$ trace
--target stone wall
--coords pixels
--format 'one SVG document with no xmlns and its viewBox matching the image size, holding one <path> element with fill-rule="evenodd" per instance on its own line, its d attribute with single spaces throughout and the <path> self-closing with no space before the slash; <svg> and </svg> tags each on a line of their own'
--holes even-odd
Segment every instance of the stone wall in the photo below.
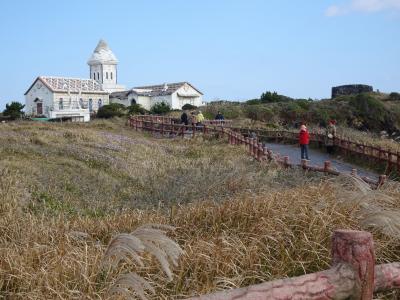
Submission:
<svg viewBox="0 0 400 300">
<path fill-rule="evenodd" d="M 346 85 L 334 87 L 332 89 L 332 98 L 345 95 L 352 95 L 364 93 L 373 92 L 373 87 L 368 85 L 358 84 L 354 84 L 350 85 Z"/>
</svg>

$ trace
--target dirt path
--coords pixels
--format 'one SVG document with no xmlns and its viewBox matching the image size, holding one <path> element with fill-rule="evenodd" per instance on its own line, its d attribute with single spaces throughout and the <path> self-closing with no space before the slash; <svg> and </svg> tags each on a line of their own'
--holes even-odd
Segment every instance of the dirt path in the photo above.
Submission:
<svg viewBox="0 0 400 300">
<path fill-rule="evenodd" d="M 344 172 L 348 172 L 350 173 L 352 169 L 357 169 L 358 174 L 362 176 L 366 176 L 372 179 L 378 180 L 379 175 L 373 171 L 362 168 L 343 161 L 341 160 L 339 156 L 332 156 L 319 150 L 309 149 L 309 156 L 310 160 L 309 164 L 317 166 L 323 166 L 325 161 L 331 161 L 332 167 L 339 171 Z M 275 153 L 278 153 L 282 156 L 289 156 L 290 162 L 295 163 L 300 163 L 301 158 L 300 155 L 300 149 L 298 145 L 283 144 L 271 143 L 264 143 L 264 145 L 270 149 Z"/>
</svg>

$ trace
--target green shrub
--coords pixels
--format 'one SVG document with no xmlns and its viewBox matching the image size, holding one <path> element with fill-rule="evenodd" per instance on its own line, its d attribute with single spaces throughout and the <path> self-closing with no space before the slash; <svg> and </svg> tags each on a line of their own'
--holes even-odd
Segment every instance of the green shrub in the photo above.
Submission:
<svg viewBox="0 0 400 300">
<path fill-rule="evenodd" d="M 155 104 L 151 107 L 151 108 L 150 112 L 153 114 L 158 114 L 162 115 L 167 113 L 171 111 L 171 110 L 170 106 L 166 103 L 164 102 L 160 102 Z"/>
<path fill-rule="evenodd" d="M 274 119 L 274 111 L 270 108 L 264 105 L 247 105 L 245 108 L 246 117 L 247 117 L 253 120 L 267 122 L 271 122 L 272 119 Z"/>
<path fill-rule="evenodd" d="M 142 115 L 147 113 L 149 112 L 145 109 L 139 104 L 132 104 L 131 106 L 127 107 L 128 111 L 129 114 L 132 115 L 138 115 L 138 114 Z"/>
<path fill-rule="evenodd" d="M 10 103 L 12 104 L 6 104 L 6 108 L 3 112 L 4 117 L 5 116 L 10 116 L 8 117 L 12 120 L 15 120 L 20 118 L 23 116 L 24 112 L 22 110 L 26 106 L 18 102 L 14 102 L 14 101 Z"/>
<path fill-rule="evenodd" d="M 267 91 L 266 93 L 262 93 L 260 100 L 263 103 L 268 103 L 283 102 L 287 102 L 293 100 L 292 98 L 283 95 L 279 95 L 277 92 L 273 92 Z"/>
<path fill-rule="evenodd" d="M 193 105 L 188 103 L 189 104 L 186 104 L 182 106 L 182 110 L 192 110 L 197 109 L 197 106 Z"/>
<path fill-rule="evenodd" d="M 391 92 L 393 93 L 390 93 L 389 98 L 390 100 L 395 101 L 400 100 L 400 93 L 395 92 Z"/>
<path fill-rule="evenodd" d="M 106 119 L 116 117 L 120 117 L 126 114 L 126 108 L 123 104 L 115 103 L 110 103 L 112 104 L 105 105 L 99 108 L 99 109 L 96 116 L 99 118 L 104 118 Z"/>
</svg>

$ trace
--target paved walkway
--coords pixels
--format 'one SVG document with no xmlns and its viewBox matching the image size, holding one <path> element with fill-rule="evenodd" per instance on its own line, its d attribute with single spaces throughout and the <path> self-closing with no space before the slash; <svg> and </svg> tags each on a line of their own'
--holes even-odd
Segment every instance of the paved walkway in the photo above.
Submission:
<svg viewBox="0 0 400 300">
<path fill-rule="evenodd" d="M 310 160 L 309 165 L 322 167 L 325 161 L 331 161 L 332 167 L 337 170 L 341 172 L 346 172 L 350 173 L 352 169 L 357 169 L 358 174 L 361 176 L 366 176 L 372 179 L 378 180 L 379 175 L 373 171 L 362 168 L 343 161 L 337 157 L 333 157 L 326 153 L 322 151 L 313 149 L 309 149 L 309 156 Z M 282 156 L 288 156 L 291 163 L 300 163 L 301 159 L 300 147 L 297 145 L 284 144 L 272 143 L 265 143 L 263 144 L 274 152 L 274 153 L 278 153 Z"/>
</svg>

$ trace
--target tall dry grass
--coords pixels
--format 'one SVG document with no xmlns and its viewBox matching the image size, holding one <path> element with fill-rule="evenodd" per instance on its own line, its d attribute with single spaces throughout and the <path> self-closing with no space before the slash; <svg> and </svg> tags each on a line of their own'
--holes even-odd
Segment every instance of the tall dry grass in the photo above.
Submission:
<svg viewBox="0 0 400 300">
<path fill-rule="evenodd" d="M 307 177 L 300 172 L 287 172 L 272 165 L 260 165 L 252 162 L 242 150 L 212 142 L 200 141 L 176 142 L 147 139 L 105 123 L 86 127 L 53 125 L 38 125 L 33 130 L 19 125 L 31 135 L 29 130 L 51 132 L 40 137 L 46 143 L 39 148 L 25 144 L 38 152 L 25 151 L 26 156 L 18 154 L 6 156 L 8 161 L 2 160 L 0 214 L 0 299 L 104 299 L 109 297 L 109 290 L 119 276 L 134 270 L 156 289 L 154 299 L 178 299 L 221 289 L 243 286 L 277 278 L 300 275 L 328 268 L 330 261 L 330 238 L 332 231 L 339 228 L 366 229 L 373 232 L 379 262 L 400 261 L 398 235 L 396 235 L 397 214 L 388 217 L 387 212 L 397 212 L 399 208 L 400 184 L 391 182 L 378 192 L 372 191 L 350 178 Z M 97 207 L 99 199 L 85 198 L 87 180 L 75 187 L 81 191 L 75 196 L 64 186 L 67 196 L 53 203 L 46 200 L 38 201 L 32 183 L 47 184 L 34 176 L 63 178 L 51 166 L 65 169 L 83 180 L 88 179 L 79 172 L 91 169 L 99 178 L 97 187 L 108 182 L 102 178 L 117 171 L 112 166 L 100 172 L 96 164 L 86 168 L 80 158 L 92 151 L 91 141 L 98 145 L 105 133 L 119 134 L 134 144 L 125 157 L 128 161 L 136 156 L 135 172 L 146 171 L 148 176 L 169 175 L 164 184 L 172 184 L 175 178 L 162 168 L 170 170 L 174 164 L 166 160 L 172 158 L 177 165 L 181 159 L 190 166 L 196 166 L 191 184 L 183 178 L 180 189 L 204 187 L 203 179 L 209 186 L 211 179 L 217 182 L 199 196 L 178 201 L 150 203 L 147 208 L 138 208 L 110 194 L 108 184 L 104 195 L 96 194 L 109 208 L 97 213 L 87 213 L 87 209 Z M 134 262 L 124 261 L 115 269 L 104 268 L 102 262 L 108 245 L 113 237 L 120 233 L 128 233 L 148 223 L 174 226 L 177 230 L 169 234 L 185 251 L 174 271 L 172 282 L 168 281 L 154 256 L 143 256 L 143 267 L 134 266 Z M 71 157 L 62 153 L 53 154 L 49 141 L 56 134 L 63 137 L 66 131 L 76 136 L 74 143 L 79 146 L 81 153 Z M 49 195 L 58 195 L 63 190 L 50 182 L 46 187 Z M 36 162 L 42 150 L 53 163 Z M 32 166 L 25 169 L 15 159 L 19 157 Z M 128 190 L 133 196 L 140 195 L 140 189 Z M 149 162 L 139 160 L 151 158 L 150 154 L 160 155 Z M 39 170 L 29 179 L 28 172 L 32 169 Z M 225 157 L 217 161 L 212 151 Z M 385 224 L 391 224 L 393 231 L 385 231 Z M 18 142 L 14 143 L 5 149 L 18 148 Z M 390 293 L 387 299 L 395 299 L 396 294 Z M 135 153 L 145 148 L 149 153 Z M 75 162 L 76 170 L 67 166 Z M 177 192 L 166 195 L 181 195 L 178 187 Z M 216 165 L 218 172 L 209 173 Z M 368 208 L 373 204 L 374 216 Z M 230 179 L 224 182 L 224 175 Z M 62 139 L 58 143 L 66 145 Z"/>
</svg>

